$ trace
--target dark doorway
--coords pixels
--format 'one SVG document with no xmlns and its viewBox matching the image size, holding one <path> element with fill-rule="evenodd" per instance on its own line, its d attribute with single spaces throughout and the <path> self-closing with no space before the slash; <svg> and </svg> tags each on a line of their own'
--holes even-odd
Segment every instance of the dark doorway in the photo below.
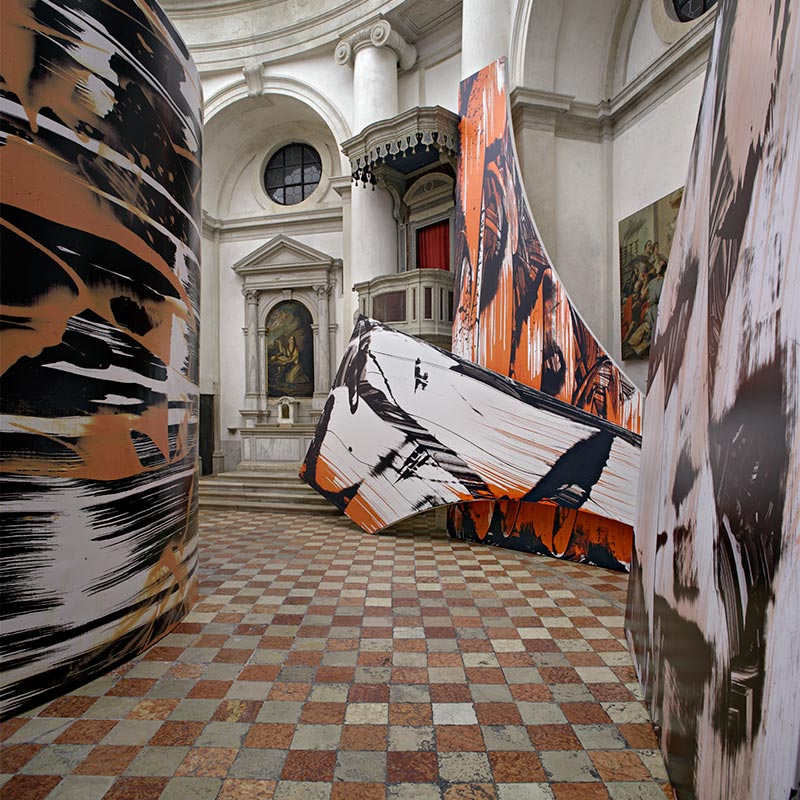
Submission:
<svg viewBox="0 0 800 800">
<path fill-rule="evenodd" d="M 201 465 L 201 475 L 208 475 L 213 473 L 213 464 L 212 460 L 214 445 L 214 394 L 200 394 L 200 403 L 199 438 L 199 446 Z"/>
</svg>

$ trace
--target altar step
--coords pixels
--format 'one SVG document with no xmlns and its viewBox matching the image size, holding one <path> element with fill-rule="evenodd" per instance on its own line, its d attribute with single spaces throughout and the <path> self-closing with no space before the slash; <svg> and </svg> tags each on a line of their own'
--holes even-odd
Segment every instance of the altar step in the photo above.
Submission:
<svg viewBox="0 0 800 800">
<path fill-rule="evenodd" d="M 244 511 L 271 511 L 280 512 L 293 511 L 316 514 L 341 515 L 340 511 L 298 478 L 299 465 L 288 463 L 272 465 L 258 470 L 241 470 L 202 477 L 199 482 L 199 504 L 202 509 L 226 509 Z"/>
</svg>

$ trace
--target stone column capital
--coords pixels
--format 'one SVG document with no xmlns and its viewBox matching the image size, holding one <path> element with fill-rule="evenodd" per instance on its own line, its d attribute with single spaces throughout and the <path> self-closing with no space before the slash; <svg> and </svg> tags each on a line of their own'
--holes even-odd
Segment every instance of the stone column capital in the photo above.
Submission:
<svg viewBox="0 0 800 800">
<path fill-rule="evenodd" d="M 313 287 L 314 290 L 317 296 L 320 300 L 329 296 L 331 292 L 332 288 L 330 285 L 318 285 Z"/>
<path fill-rule="evenodd" d="M 384 18 L 367 25 L 349 36 L 340 40 L 336 47 L 334 56 L 336 63 L 342 66 L 354 64 L 355 53 L 366 46 L 385 47 L 393 51 L 401 68 L 405 70 L 410 69 L 416 61 L 417 52 L 415 47 L 407 42 Z"/>
<path fill-rule="evenodd" d="M 242 292 L 245 298 L 247 303 L 253 305 L 257 305 L 259 299 L 260 291 L 255 289 L 243 289 Z"/>
</svg>

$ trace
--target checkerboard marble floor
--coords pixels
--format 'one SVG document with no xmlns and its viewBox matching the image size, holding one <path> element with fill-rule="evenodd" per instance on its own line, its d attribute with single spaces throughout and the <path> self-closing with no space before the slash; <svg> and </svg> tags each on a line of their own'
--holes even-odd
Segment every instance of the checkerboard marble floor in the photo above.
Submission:
<svg viewBox="0 0 800 800">
<path fill-rule="evenodd" d="M 0 796 L 6 800 L 355 800 L 600 800 L 653 800 L 673 797 L 647 712 L 640 697 L 624 639 L 623 620 L 627 575 L 448 539 L 426 515 L 380 536 L 363 535 L 348 519 L 305 515 L 203 512 L 200 599 L 189 617 L 143 656 L 77 691 L 0 726 L 3 742 Z"/>
</svg>

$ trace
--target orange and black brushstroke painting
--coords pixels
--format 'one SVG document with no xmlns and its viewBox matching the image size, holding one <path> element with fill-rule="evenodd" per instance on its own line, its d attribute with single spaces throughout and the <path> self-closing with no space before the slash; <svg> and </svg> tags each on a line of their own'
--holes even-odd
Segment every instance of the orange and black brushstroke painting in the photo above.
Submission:
<svg viewBox="0 0 800 800">
<path fill-rule="evenodd" d="M 2 678 L 0 717 L 11 715 L 88 681 L 146 648 L 178 622 L 193 604 L 197 581 L 196 475 L 198 391 L 201 98 L 199 76 L 186 48 L 160 8 L 151 0 L 8 0 L 0 18 L 0 175 L 2 179 L 2 277 L 0 281 L 0 347 L 2 380 L 0 490 L 3 496 L 0 583 Z"/>
<path fill-rule="evenodd" d="M 511 130 L 505 59 L 500 59 L 463 81 L 460 88 L 460 152 L 456 188 L 456 262 L 453 352 L 580 409 L 638 434 L 641 430 L 642 396 L 590 331 L 571 302 L 545 250 L 533 220 L 521 178 Z M 449 511 L 448 527 L 452 535 L 627 570 L 630 560 L 633 530 L 613 520 L 593 520 L 579 513 L 553 523 L 551 511 L 517 503 L 489 502 L 468 503 Z"/>
</svg>

